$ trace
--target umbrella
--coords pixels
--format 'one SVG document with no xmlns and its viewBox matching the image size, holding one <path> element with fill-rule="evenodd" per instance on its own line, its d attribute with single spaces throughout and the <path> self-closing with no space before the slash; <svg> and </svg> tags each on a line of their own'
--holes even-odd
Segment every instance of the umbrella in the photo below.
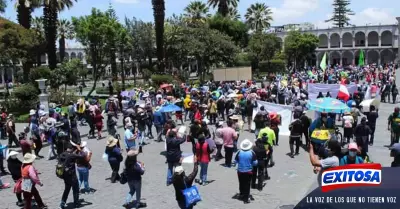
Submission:
<svg viewBox="0 0 400 209">
<path fill-rule="evenodd" d="M 132 89 L 132 90 L 128 92 L 128 97 L 132 97 L 135 96 L 136 93 L 134 89 Z"/>
<path fill-rule="evenodd" d="M 123 97 L 128 97 L 129 96 L 129 92 L 127 91 L 123 91 L 119 94 Z"/>
<path fill-rule="evenodd" d="M 310 110 L 314 110 L 319 112 L 336 113 L 343 113 L 346 111 L 350 111 L 350 109 L 347 105 L 340 101 L 336 99 L 330 98 L 321 98 L 307 102 L 307 108 Z"/>
<path fill-rule="evenodd" d="M 170 112 L 183 111 L 181 110 L 183 109 L 178 106 L 174 104 L 168 104 L 166 105 L 162 107 L 161 106 L 160 112 Z"/>
<path fill-rule="evenodd" d="M 370 107 L 371 105 L 375 106 L 376 109 L 379 109 L 380 103 L 380 101 L 376 99 L 367 99 L 369 100 L 365 100 L 360 103 L 361 108 L 362 106 L 362 111 L 365 112 L 369 112 Z"/>
<path fill-rule="evenodd" d="M 164 84 L 160 85 L 160 88 L 167 88 L 171 85 L 167 84 Z"/>
</svg>

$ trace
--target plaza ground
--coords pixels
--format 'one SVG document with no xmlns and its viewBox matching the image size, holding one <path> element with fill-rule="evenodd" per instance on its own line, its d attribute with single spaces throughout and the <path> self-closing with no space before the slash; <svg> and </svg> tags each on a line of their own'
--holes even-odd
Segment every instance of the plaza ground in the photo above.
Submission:
<svg viewBox="0 0 400 209">
<path fill-rule="evenodd" d="M 195 208 L 202 209 L 235 209 L 239 208 L 254 209 L 264 208 L 269 209 L 291 209 L 309 192 L 317 177 L 314 173 L 309 161 L 308 153 L 303 150 L 293 159 L 286 155 L 289 151 L 288 138 L 280 136 L 279 146 L 274 149 L 275 166 L 269 169 L 271 180 L 267 181 L 263 191 L 251 190 L 254 200 L 246 206 L 240 201 L 231 198 L 238 192 L 238 182 L 235 168 L 226 168 L 221 166 L 222 161 L 209 163 L 208 179 L 213 182 L 206 186 L 198 186 L 200 192 L 203 199 Z M 85 137 L 81 140 L 88 140 L 88 146 L 93 152 L 89 182 L 91 187 L 97 190 L 94 194 L 83 195 L 79 197 L 85 200 L 83 209 L 107 209 L 122 208 L 129 187 L 118 183 L 112 184 L 106 178 L 110 177 L 111 171 L 108 163 L 101 158 L 105 150 L 106 138 L 101 140 L 89 139 Z M 164 143 L 153 142 L 144 147 L 144 153 L 139 155 L 138 159 L 145 163 L 146 171 L 143 177 L 142 192 L 142 201 L 147 203 L 147 209 L 171 209 L 178 208 L 175 198 L 175 192 L 173 186 L 166 187 L 166 170 L 165 157 L 161 154 L 164 150 Z M 63 181 L 55 176 L 55 169 L 56 161 L 48 161 L 43 159 L 35 161 L 35 166 L 40 173 L 40 177 L 45 186 L 37 187 L 45 203 L 52 209 L 56 209 L 59 205 L 64 186 Z M 390 166 L 391 160 L 388 149 L 383 145 L 388 145 L 390 141 L 390 134 L 387 130 L 387 118 L 395 106 L 391 104 L 381 104 L 376 130 L 374 147 L 370 147 L 370 154 L 374 162 L 380 163 L 384 166 Z M 0 190 L 1 208 L 8 209 L 18 208 L 15 204 L 16 198 L 11 189 Z M 240 135 L 240 141 L 246 138 L 254 139 L 254 135 L 246 131 Z M 185 143 L 182 148 L 185 153 L 191 153 L 191 143 Z M 193 164 L 183 164 L 187 174 L 193 170 Z M 87 134 L 88 126 L 80 128 L 81 134 Z M 24 124 L 17 124 L 17 132 L 22 131 Z M 3 182 L 11 182 L 10 176 L 2 177 Z M 41 151 L 42 155 L 47 156 L 48 147 Z M 67 201 L 72 203 L 72 190 Z M 119 132 L 123 137 L 123 129 L 119 128 Z M 7 141 L 0 141 L 3 145 Z M 123 164 L 120 166 L 122 172 Z"/>
</svg>

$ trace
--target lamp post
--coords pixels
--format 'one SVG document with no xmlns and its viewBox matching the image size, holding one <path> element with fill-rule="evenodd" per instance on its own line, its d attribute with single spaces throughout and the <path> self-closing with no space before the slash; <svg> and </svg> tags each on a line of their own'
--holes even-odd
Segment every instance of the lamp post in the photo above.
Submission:
<svg viewBox="0 0 400 209">
<path fill-rule="evenodd" d="M 48 112 L 49 110 L 49 100 L 48 102 L 49 95 L 47 94 L 46 87 L 46 83 L 47 79 L 39 79 L 35 81 L 38 82 L 39 86 L 39 88 L 41 92 L 39 96 L 39 98 L 40 104 L 44 106 L 44 111 Z"/>
</svg>

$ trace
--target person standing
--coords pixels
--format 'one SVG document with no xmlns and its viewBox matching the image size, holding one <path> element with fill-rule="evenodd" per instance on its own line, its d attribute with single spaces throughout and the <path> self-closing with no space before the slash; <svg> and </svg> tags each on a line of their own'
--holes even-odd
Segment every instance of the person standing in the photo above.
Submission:
<svg viewBox="0 0 400 209">
<path fill-rule="evenodd" d="M 101 113 L 100 109 L 96 109 L 95 111 L 95 115 L 94 116 L 93 121 L 96 127 L 98 134 L 98 138 L 97 138 L 98 140 L 102 138 L 101 134 L 103 126 L 103 120 L 104 118 Z"/>
<path fill-rule="evenodd" d="M 194 204 L 186 208 L 186 201 L 182 191 L 183 190 L 192 186 L 196 176 L 197 176 L 199 162 L 198 164 L 197 159 L 194 155 L 194 166 L 193 170 L 191 174 L 187 176 L 185 175 L 184 168 L 180 166 L 175 167 L 174 171 L 174 175 L 172 178 L 172 183 L 174 187 L 176 200 L 180 209 L 193 209 Z"/>
<path fill-rule="evenodd" d="M 19 143 L 16 134 L 14 118 L 13 114 L 9 114 L 7 118 L 6 125 L 6 130 L 8 137 L 8 147 L 11 148 L 13 143 L 17 146 L 15 147 L 19 147 Z"/>
<path fill-rule="evenodd" d="M 126 201 L 123 207 L 127 208 L 131 208 L 129 205 L 132 199 L 132 197 L 136 192 L 136 197 L 135 206 L 133 206 L 137 209 L 145 204 L 140 202 L 141 198 L 142 180 L 142 176 L 145 172 L 145 168 L 144 163 L 137 160 L 137 155 L 140 153 L 136 150 L 129 150 L 128 154 L 127 152 L 127 157 L 125 161 L 125 168 L 123 172 L 127 179 L 127 182 L 129 187 L 129 191 L 126 197 Z"/>
<path fill-rule="evenodd" d="M 354 119 L 350 112 L 345 112 L 343 118 L 343 136 L 345 140 L 346 138 L 346 143 L 350 143 L 351 141 L 349 140 L 353 138 L 353 129 Z M 343 147 L 343 144 L 342 145 Z"/>
<path fill-rule="evenodd" d="M 19 153 L 15 151 L 11 151 L 8 155 L 7 164 L 9 172 L 10 171 L 13 181 L 16 182 L 22 177 L 21 171 L 22 163 L 17 157 L 17 156 Z M 24 203 L 22 197 L 22 193 L 20 193 L 16 192 L 16 194 L 17 200 L 16 205 L 20 207 L 24 206 Z"/>
<path fill-rule="evenodd" d="M 185 111 L 185 112 L 184 120 L 185 122 L 188 117 L 190 121 L 191 119 L 191 114 L 192 116 L 191 109 L 191 101 L 190 94 L 187 94 L 183 102 Z"/>
<path fill-rule="evenodd" d="M 223 143 L 225 152 L 225 167 L 226 167 L 230 168 L 232 164 L 232 160 L 234 147 L 234 141 L 238 139 L 237 132 L 231 127 L 233 126 L 233 122 L 230 120 L 228 120 L 227 123 L 227 127 L 222 128 L 220 131 L 221 135 L 223 139 Z"/>
<path fill-rule="evenodd" d="M 239 195 L 240 197 L 244 202 L 246 204 L 250 203 L 249 199 L 250 197 L 250 189 L 252 176 L 253 166 L 257 166 L 258 164 L 257 158 L 255 153 L 252 150 L 253 144 L 250 140 L 246 139 L 241 142 L 240 147 L 240 151 L 238 151 L 235 157 L 235 160 L 237 164 L 237 172 L 239 183 L 239 191 L 240 191 Z"/>
<path fill-rule="evenodd" d="M 361 155 L 364 159 L 367 155 L 368 151 L 368 142 L 369 142 L 368 138 L 371 133 L 371 130 L 367 124 L 367 119 L 364 117 L 363 117 L 360 124 L 356 126 L 355 131 L 354 133 L 357 145 L 361 148 Z"/>
<path fill-rule="evenodd" d="M 63 164 L 63 173 L 62 177 L 64 181 L 64 185 L 65 185 L 60 204 L 59 209 L 66 209 L 66 202 L 68 198 L 70 192 L 72 187 L 73 197 L 73 203 L 75 208 L 79 208 L 81 205 L 79 201 L 79 183 L 78 178 L 76 172 L 76 163 L 84 160 L 85 156 L 81 149 L 80 145 L 69 144 L 69 146 L 66 151 L 59 156 L 59 164 Z"/>
<path fill-rule="evenodd" d="M 339 165 L 342 166 L 350 164 L 362 164 L 364 161 L 361 157 L 357 156 L 357 154 L 359 151 L 358 147 L 356 143 L 352 142 L 353 143 L 349 143 L 348 148 L 348 155 L 346 155 L 340 159 L 340 161 Z"/>
<path fill-rule="evenodd" d="M 208 184 L 207 179 L 207 175 L 208 167 L 210 160 L 210 154 L 211 154 L 213 150 L 211 149 L 209 145 L 206 141 L 205 137 L 202 133 L 198 138 L 198 142 L 196 144 L 196 156 L 199 162 L 201 170 L 200 171 L 200 179 L 199 184 L 204 186 Z"/>
<path fill-rule="evenodd" d="M 256 156 L 258 162 L 256 166 L 253 166 L 252 174 L 252 188 L 255 189 L 257 188 L 260 192 L 263 188 L 264 176 L 264 171 L 267 175 L 268 174 L 267 169 L 265 162 L 267 157 L 267 152 L 263 143 L 262 139 L 258 139 L 256 140 L 256 144 L 253 148 L 253 152 L 257 155 Z M 258 184 L 256 184 L 257 180 L 258 178 Z"/>
<path fill-rule="evenodd" d="M 301 121 L 297 116 L 293 119 L 295 120 L 289 125 L 290 134 L 289 138 L 290 152 L 290 157 L 294 159 L 294 155 L 298 155 L 301 142 L 300 140 L 302 133 L 303 126 Z M 296 148 L 294 151 L 294 142 L 296 144 Z"/>
<path fill-rule="evenodd" d="M 134 128 L 132 123 L 128 122 L 125 127 L 126 129 L 124 135 L 125 147 L 127 152 L 131 149 L 137 149 L 136 144 L 137 135 L 134 133 L 133 132 Z"/>
<path fill-rule="evenodd" d="M 215 102 L 214 103 L 213 99 L 210 99 L 209 102 L 208 107 L 210 119 L 210 124 L 216 124 L 216 120 L 218 116 L 217 111 L 217 106 Z"/>
<path fill-rule="evenodd" d="M 279 146 L 279 127 L 278 127 L 281 123 L 281 119 L 279 115 L 277 113 L 273 112 L 272 113 L 271 112 L 269 116 L 270 118 L 270 125 L 272 130 L 274 131 L 275 135 L 276 139 L 275 137 L 274 144 L 275 146 Z"/>
<path fill-rule="evenodd" d="M 311 124 L 311 119 L 306 115 L 306 111 L 303 111 L 302 115 L 301 115 L 300 119 L 303 125 L 302 128 L 302 134 L 303 134 L 305 138 L 306 146 L 308 147 L 310 143 L 309 128 Z"/>
<path fill-rule="evenodd" d="M 182 152 L 180 148 L 180 145 L 184 143 L 186 140 L 182 137 L 183 138 L 177 137 L 177 135 L 176 130 L 172 129 L 168 131 L 166 139 L 166 149 L 167 153 L 166 156 L 166 160 L 168 165 L 167 170 L 167 178 L 166 185 L 168 186 L 172 184 L 173 172 L 174 167 L 180 166 L 181 164 Z"/>
<path fill-rule="evenodd" d="M 32 198 L 33 196 L 38 206 L 38 208 L 43 209 L 47 209 L 47 207 L 43 202 L 41 197 L 36 187 L 36 185 L 43 186 L 43 184 L 40 180 L 38 176 L 37 170 L 32 165 L 36 158 L 36 156 L 30 153 L 28 153 L 24 155 L 24 159 L 22 163 L 21 172 L 22 179 L 21 188 L 23 193 L 24 201 L 24 209 L 31 209 L 32 207 Z"/>
<path fill-rule="evenodd" d="M 221 130 L 223 127 L 223 123 L 224 122 L 220 121 L 216 124 L 215 130 L 213 134 L 214 142 L 216 146 L 217 150 L 217 152 L 215 156 L 215 161 L 219 161 L 220 159 L 224 158 L 224 157 L 221 152 L 222 151 L 223 143 L 223 139 L 221 134 Z"/>
<path fill-rule="evenodd" d="M 376 127 L 376 123 L 377 119 L 379 116 L 377 111 L 375 107 L 376 106 L 371 105 L 370 107 L 370 111 L 368 115 L 367 116 L 367 124 L 371 130 L 371 135 L 369 139 L 369 145 L 372 146 L 374 142 L 374 136 Z"/>
<path fill-rule="evenodd" d="M 121 152 L 121 148 L 117 145 L 118 143 L 118 139 L 114 138 L 115 137 L 110 136 L 107 141 L 107 145 L 105 151 L 105 155 L 106 153 L 108 157 L 107 158 L 109 163 L 112 170 L 112 174 L 110 179 L 111 181 L 111 183 L 115 183 L 116 181 L 120 179 L 119 171 L 120 165 L 123 159 Z"/>
<path fill-rule="evenodd" d="M 393 104 L 396 104 L 397 102 L 398 89 L 395 83 L 394 85 L 393 83 L 391 91 L 392 95 Z M 390 103 L 390 98 L 389 101 Z"/>
<path fill-rule="evenodd" d="M 92 153 L 87 147 L 87 142 L 85 141 L 81 141 L 83 142 L 79 145 L 82 150 L 81 151 L 83 155 L 83 158 L 79 158 L 76 160 L 76 164 L 79 177 L 79 190 L 81 187 L 83 183 L 84 186 L 83 193 L 88 193 L 92 192 L 92 190 L 89 185 L 89 172 L 91 168 L 92 167 L 90 163 L 91 159 Z"/>
<path fill-rule="evenodd" d="M 396 143 L 390 147 L 390 157 L 393 157 L 394 158 L 392 164 L 391 162 L 391 167 L 400 167 L 400 143 Z"/>
<path fill-rule="evenodd" d="M 153 114 L 153 122 L 156 129 L 157 135 L 156 141 L 159 142 L 163 142 L 162 136 L 163 134 L 163 129 L 166 121 L 163 115 L 159 110 L 160 110 L 160 106 L 157 106 Z"/>
</svg>

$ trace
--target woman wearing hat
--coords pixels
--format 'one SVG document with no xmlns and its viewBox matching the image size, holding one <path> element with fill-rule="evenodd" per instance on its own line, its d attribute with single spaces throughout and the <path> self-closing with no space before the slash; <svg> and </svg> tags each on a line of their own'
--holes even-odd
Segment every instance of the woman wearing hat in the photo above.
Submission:
<svg viewBox="0 0 400 209">
<path fill-rule="evenodd" d="M 125 168 L 123 172 L 127 179 L 127 182 L 129 187 L 129 191 L 127 195 L 125 204 L 123 206 L 126 208 L 132 208 L 128 205 L 131 203 L 132 197 L 136 192 L 136 195 L 135 208 L 144 207 L 145 207 L 145 203 L 140 202 L 141 198 L 142 180 L 142 175 L 144 174 L 145 170 L 144 163 L 137 161 L 137 155 L 140 153 L 136 150 L 129 150 L 128 154 L 127 152 L 127 157 L 125 161 Z"/>
<path fill-rule="evenodd" d="M 237 173 L 239 181 L 239 191 L 240 191 L 239 195 L 240 199 L 244 201 L 245 204 L 250 203 L 249 199 L 250 197 L 250 190 L 252 174 L 253 166 L 257 166 L 258 164 L 257 158 L 255 153 L 252 151 L 253 145 L 253 144 L 250 140 L 246 139 L 241 142 L 240 147 L 240 151 L 238 151 L 237 155 L 236 153 L 235 160 L 237 164 Z"/>
<path fill-rule="evenodd" d="M 19 153 L 15 151 L 11 151 L 8 155 L 7 160 L 8 170 L 10 171 L 13 181 L 16 182 L 21 179 L 22 175 L 21 174 L 21 169 L 22 163 L 17 157 L 17 156 Z M 24 204 L 22 197 L 22 193 L 18 192 L 15 191 L 17 199 L 18 200 L 16 204 L 17 206 L 22 207 Z"/>
<path fill-rule="evenodd" d="M 111 183 L 115 183 L 116 181 L 120 179 L 119 171 L 120 165 L 123 159 L 121 152 L 121 150 L 119 146 L 117 146 L 118 142 L 118 139 L 116 139 L 113 137 L 111 135 L 107 141 L 107 145 L 105 151 L 105 152 L 108 156 L 108 161 L 112 170 L 111 181 Z"/>
<path fill-rule="evenodd" d="M 42 186 L 43 186 L 43 184 L 40 180 L 38 176 L 37 170 L 33 167 L 33 163 L 36 158 L 36 156 L 30 153 L 28 153 L 24 155 L 24 159 L 22 163 L 21 173 L 22 179 L 22 181 L 21 188 L 23 192 L 24 202 L 24 209 L 31 209 L 32 196 L 35 200 L 38 206 L 38 208 L 43 209 L 47 208 L 47 207 L 43 202 L 41 197 L 37 189 L 36 188 L 36 184 Z"/>
</svg>

